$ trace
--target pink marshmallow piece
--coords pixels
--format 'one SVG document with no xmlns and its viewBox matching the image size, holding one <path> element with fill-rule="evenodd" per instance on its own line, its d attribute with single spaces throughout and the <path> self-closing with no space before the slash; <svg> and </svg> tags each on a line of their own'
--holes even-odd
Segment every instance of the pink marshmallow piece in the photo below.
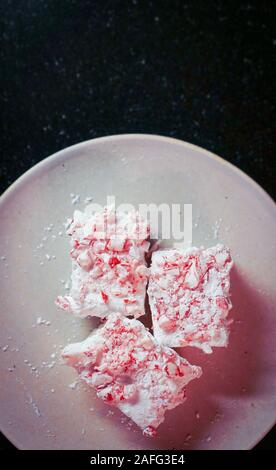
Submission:
<svg viewBox="0 0 276 470">
<path fill-rule="evenodd" d="M 174 249 L 154 252 L 152 256 L 152 262 L 148 290 L 149 299 L 152 315 L 154 336 L 160 343 L 171 347 L 194 346 L 200 348 L 206 353 L 212 353 L 212 347 L 224 347 L 228 345 L 229 327 L 231 321 L 226 318 L 232 306 L 229 296 L 230 280 L 230 273 L 233 263 L 229 249 L 220 244 L 211 248 L 205 249 L 191 248 L 184 251 Z"/>
<path fill-rule="evenodd" d="M 107 206 L 103 211 L 94 213 L 75 211 L 74 217 L 67 233 L 71 238 L 71 253 L 72 262 L 71 289 L 68 295 L 57 297 L 56 304 L 61 308 L 70 312 L 79 317 L 94 316 L 106 318 L 110 312 L 117 311 L 121 312 L 125 315 L 137 317 L 145 313 L 144 306 L 148 273 L 145 257 L 149 248 L 149 225 L 136 211 L 126 213 L 115 211 L 112 206 Z"/>
<path fill-rule="evenodd" d="M 93 331 L 85 341 L 69 345 L 63 350 L 62 355 L 64 362 L 76 369 L 81 379 L 96 390 L 97 396 L 110 405 L 116 406 L 139 426 L 147 436 L 155 436 L 157 427 L 164 421 L 164 415 L 166 411 L 180 405 L 185 399 L 185 387 L 192 379 L 201 377 L 201 368 L 190 364 L 173 350 L 165 346 L 161 346 L 140 321 L 127 318 L 118 313 L 111 313 L 103 326 Z"/>
</svg>

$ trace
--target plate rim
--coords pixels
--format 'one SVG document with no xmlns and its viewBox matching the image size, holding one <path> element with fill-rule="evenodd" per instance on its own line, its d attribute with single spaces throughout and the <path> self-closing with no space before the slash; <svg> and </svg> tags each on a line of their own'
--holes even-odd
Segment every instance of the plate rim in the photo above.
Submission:
<svg viewBox="0 0 276 470">
<path fill-rule="evenodd" d="M 16 179 L 0 196 L 0 203 L 3 203 L 4 201 L 14 189 L 18 189 L 22 183 L 34 173 L 38 171 L 48 164 L 57 159 L 63 158 L 68 153 L 73 150 L 77 150 L 96 142 L 104 142 L 123 139 L 137 139 L 141 140 L 145 139 L 152 140 L 161 140 L 195 150 L 205 155 L 207 158 L 214 159 L 218 162 L 231 169 L 239 175 L 255 188 L 261 195 L 265 197 L 268 203 L 272 203 L 275 209 L 275 202 L 265 189 L 250 176 L 232 163 L 226 160 L 222 157 L 204 148 L 186 141 L 173 137 L 163 136 L 156 134 L 132 133 L 124 133 L 122 134 L 117 134 L 98 137 L 79 142 L 70 146 L 64 148 L 44 158 L 36 164 L 32 166 Z"/>
<path fill-rule="evenodd" d="M 223 165 L 237 174 L 262 196 L 267 204 L 275 210 L 276 206 L 274 199 L 269 195 L 265 189 L 250 176 L 232 163 L 226 160 L 217 154 L 202 147 L 180 139 L 168 136 L 164 136 L 156 134 L 138 133 L 124 133 L 120 134 L 113 134 L 94 138 L 79 142 L 64 148 L 46 157 L 28 169 L 6 188 L 0 196 L 0 208 L 14 191 L 18 190 L 28 179 L 48 165 L 58 159 L 70 157 L 71 150 L 76 151 L 84 147 L 88 147 L 95 142 L 101 142 L 120 141 L 121 139 L 132 140 L 141 140 L 162 141 L 181 146 L 199 152 L 207 158 L 214 160 Z M 17 449 L 24 450 L 25 448 L 22 443 L 18 443 L 10 434 L 9 430 L 4 431 L 0 421 L 0 431 Z M 272 429 L 275 425 L 274 421 L 259 437 L 250 444 L 247 448 L 249 450 L 256 446 Z"/>
</svg>

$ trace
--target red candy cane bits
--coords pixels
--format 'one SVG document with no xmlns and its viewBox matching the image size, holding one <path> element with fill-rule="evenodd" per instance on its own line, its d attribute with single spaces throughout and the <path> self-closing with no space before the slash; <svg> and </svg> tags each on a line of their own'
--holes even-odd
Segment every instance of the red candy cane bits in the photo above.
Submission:
<svg viewBox="0 0 276 470">
<path fill-rule="evenodd" d="M 192 379 L 201 377 L 201 368 L 191 365 L 174 351 L 168 347 L 159 345 L 155 338 L 149 333 L 142 323 L 134 319 L 129 319 L 117 313 L 111 313 L 104 325 L 96 330 L 83 342 L 69 345 L 62 351 L 62 356 L 66 364 L 73 366 L 78 371 L 80 378 L 97 391 L 97 395 L 110 405 L 116 406 L 142 429 L 147 436 L 155 436 L 157 427 L 164 421 L 165 412 L 181 404 L 185 399 L 185 387 Z"/>
<path fill-rule="evenodd" d="M 185 251 L 177 250 L 158 251 L 153 253 L 151 271 L 148 290 L 153 322 L 154 335 L 159 342 L 171 347 L 192 346 L 198 347 L 207 353 L 212 353 L 212 347 L 228 346 L 229 326 L 230 322 L 227 318 L 228 312 L 232 306 L 229 296 L 230 280 L 230 271 L 233 265 L 229 250 L 219 243 L 216 247 L 205 249 L 192 248 Z"/>
<path fill-rule="evenodd" d="M 67 233 L 71 238 L 71 249 L 70 253 L 72 260 L 71 290 L 68 295 L 58 297 L 56 302 L 59 307 L 70 312 L 79 317 L 95 316 L 106 318 L 110 312 L 117 311 L 121 312 L 125 315 L 137 317 L 144 314 L 144 305 L 148 273 L 145 258 L 149 248 L 149 227 L 146 221 L 136 212 L 123 213 L 117 212 L 111 207 L 106 207 L 103 211 L 90 214 L 86 212 L 75 211 L 74 217 Z"/>
</svg>

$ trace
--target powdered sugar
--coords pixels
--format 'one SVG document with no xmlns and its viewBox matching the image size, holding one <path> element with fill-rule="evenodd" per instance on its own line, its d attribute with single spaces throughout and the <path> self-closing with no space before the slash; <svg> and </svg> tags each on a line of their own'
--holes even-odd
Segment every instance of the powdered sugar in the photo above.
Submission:
<svg viewBox="0 0 276 470">
<path fill-rule="evenodd" d="M 215 240 L 218 240 L 219 232 L 221 227 L 222 221 L 221 217 L 220 219 L 216 220 L 213 226 L 213 236 Z"/>
<path fill-rule="evenodd" d="M 75 390 L 76 389 L 78 385 L 78 381 L 76 381 L 72 383 L 67 386 L 72 390 Z"/>
<path fill-rule="evenodd" d="M 40 410 L 33 398 L 29 393 L 27 396 L 27 402 L 31 407 L 37 417 L 41 417 L 42 415 Z"/>
<path fill-rule="evenodd" d="M 48 320 L 42 319 L 42 317 L 38 317 L 36 321 L 36 325 L 41 325 L 50 326 L 51 324 L 52 323 Z"/>
<path fill-rule="evenodd" d="M 71 203 L 72 205 L 76 205 L 76 204 L 80 203 L 80 195 L 78 194 L 71 193 L 70 195 L 71 199 Z"/>
</svg>

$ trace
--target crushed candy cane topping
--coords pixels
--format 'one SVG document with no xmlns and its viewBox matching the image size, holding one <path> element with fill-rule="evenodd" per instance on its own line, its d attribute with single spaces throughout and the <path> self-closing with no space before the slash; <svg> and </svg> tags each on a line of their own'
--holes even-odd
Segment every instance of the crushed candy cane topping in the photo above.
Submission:
<svg viewBox="0 0 276 470">
<path fill-rule="evenodd" d="M 137 317 L 144 314 L 144 305 L 148 272 L 145 257 L 149 249 L 149 224 L 135 211 L 126 213 L 115 211 L 112 206 L 108 206 L 101 212 L 89 213 L 88 209 L 84 212 L 76 211 L 67 232 L 71 239 L 72 274 L 71 279 L 72 283 L 70 293 L 64 296 L 59 296 L 56 301 L 58 306 L 80 317 L 95 316 L 105 318 L 113 311 L 121 311 L 124 315 Z"/>
<path fill-rule="evenodd" d="M 171 349 L 165 346 L 161 346 L 147 330 L 142 323 L 134 319 L 129 319 L 116 312 L 111 314 L 103 326 L 93 331 L 85 341 L 69 345 L 62 351 L 62 357 L 66 364 L 76 368 L 81 379 L 96 390 L 98 397 L 102 398 L 108 404 L 117 406 L 123 413 L 134 421 L 143 431 L 145 435 L 152 436 L 156 434 L 156 429 L 164 420 L 165 411 L 175 407 L 185 400 L 185 387 L 192 379 L 201 377 L 201 368 L 190 364 Z"/>
<path fill-rule="evenodd" d="M 230 280 L 230 273 L 233 263 L 229 250 L 222 245 L 219 244 L 211 248 L 206 249 L 190 248 L 184 251 L 174 249 L 154 252 L 152 256 L 152 263 L 148 291 L 153 323 L 154 336 L 161 343 L 172 347 L 193 346 L 200 348 L 207 353 L 212 353 L 212 347 L 220 346 L 227 346 L 229 333 L 229 322 L 227 315 L 232 306 L 229 296 Z"/>
</svg>

